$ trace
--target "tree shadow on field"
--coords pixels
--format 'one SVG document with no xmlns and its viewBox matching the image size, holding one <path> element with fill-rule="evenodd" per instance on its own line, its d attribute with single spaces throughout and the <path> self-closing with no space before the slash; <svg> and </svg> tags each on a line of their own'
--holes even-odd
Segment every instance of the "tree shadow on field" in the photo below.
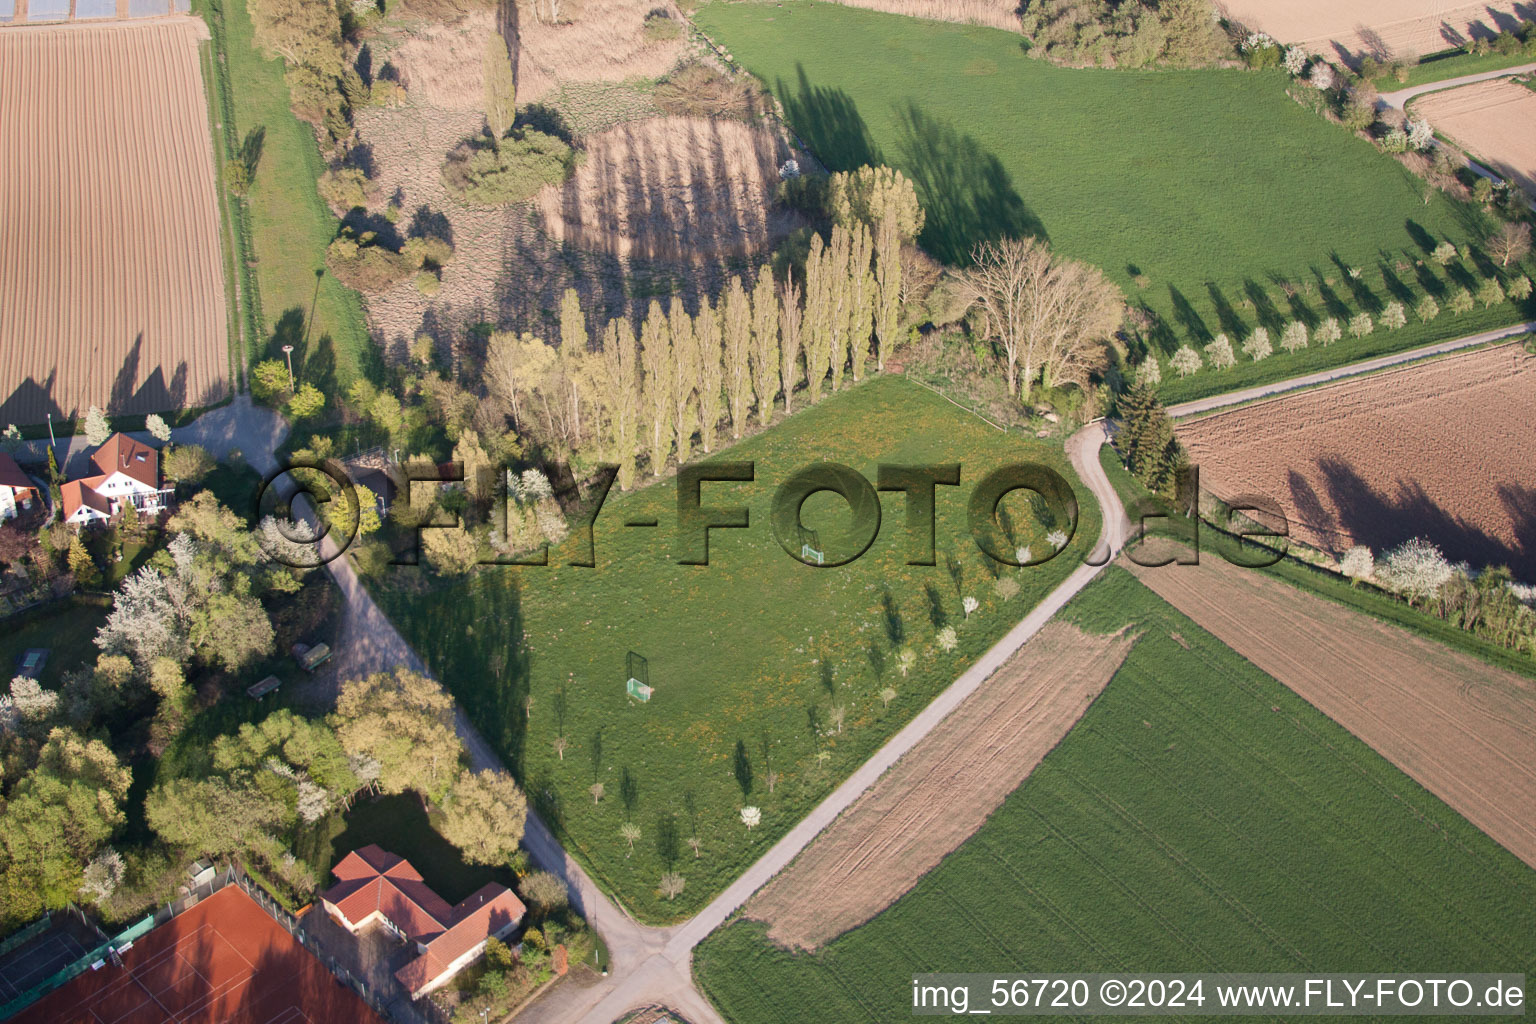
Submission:
<svg viewBox="0 0 1536 1024">
<path fill-rule="evenodd" d="M 1378 265 L 1386 291 L 1395 300 L 1401 303 L 1407 308 L 1411 309 L 1414 303 L 1414 294 L 1412 289 L 1399 277 L 1395 267 L 1384 257 L 1379 261 Z"/>
<path fill-rule="evenodd" d="M 798 92 L 781 79 L 775 80 L 773 91 L 783 103 L 786 118 L 804 142 L 829 170 L 849 170 L 866 165 L 876 165 L 884 162 L 863 118 L 851 97 L 841 89 L 820 87 L 811 85 L 803 65 L 796 63 Z"/>
<path fill-rule="evenodd" d="M 1347 321 L 1351 315 L 1349 308 L 1338 295 L 1330 283 L 1327 275 L 1317 268 L 1313 266 L 1312 271 L 1317 289 L 1328 315 L 1341 321 Z"/>
<path fill-rule="evenodd" d="M 1285 296 L 1291 318 L 1302 322 L 1310 329 L 1316 326 L 1319 320 L 1317 314 L 1308 306 L 1302 293 L 1302 288 L 1295 282 L 1281 275 L 1271 274 L 1270 281 L 1280 287 Z"/>
<path fill-rule="evenodd" d="M 1201 344 L 1211 341 L 1213 336 L 1202 318 L 1187 299 L 1177 288 L 1170 285 L 1169 292 L 1174 311 L 1174 316 L 1191 341 Z"/>
<path fill-rule="evenodd" d="M 1351 462 L 1341 458 L 1322 458 L 1316 463 L 1330 502 L 1336 510 L 1339 530 L 1379 554 L 1414 537 L 1425 537 L 1437 544 L 1451 562 L 1464 561 L 1475 567 L 1508 566 L 1518 580 L 1536 580 L 1536 488 L 1521 484 L 1499 484 L 1497 491 L 1504 514 L 1510 521 L 1515 544 L 1490 534 L 1438 505 L 1416 480 L 1399 480 L 1391 493 L 1380 491 L 1364 480 Z"/>
<path fill-rule="evenodd" d="M 1247 334 L 1248 329 L 1219 287 L 1212 282 L 1207 282 L 1206 287 L 1216 313 L 1222 332 L 1227 333 L 1234 342 L 1239 341 Z"/>
<path fill-rule="evenodd" d="M 1004 238 L 1031 236 L 1050 241 L 1043 223 L 1027 207 L 1015 189 L 1008 173 L 996 156 L 986 151 L 974 138 L 959 131 L 952 124 L 934 119 L 912 103 L 899 114 L 900 162 L 912 180 L 925 214 L 925 225 L 919 239 L 924 248 L 940 260 L 953 265 L 966 264 L 976 243 Z"/>
<path fill-rule="evenodd" d="M 1438 244 L 1435 238 L 1429 231 L 1412 219 L 1407 219 L 1405 223 L 1405 229 L 1415 244 L 1425 256 L 1430 254 Z"/>
<path fill-rule="evenodd" d="M 516 777 L 524 779 L 524 753 L 529 717 L 527 700 L 531 692 L 531 659 L 524 641 L 520 591 L 515 574 L 504 571 L 488 572 L 454 584 L 418 605 L 416 614 L 432 617 L 441 628 L 412 631 L 417 640 L 417 650 L 439 679 L 443 679 L 481 733 Z M 542 694 L 532 713 L 540 714 L 539 704 L 554 700 L 550 694 Z M 402 566 L 396 572 L 421 572 L 421 568 Z"/>
<path fill-rule="evenodd" d="M 1362 274 L 1359 278 L 1352 276 L 1351 271 L 1360 269 L 1349 267 L 1335 251 L 1330 253 L 1330 259 L 1341 273 L 1341 279 L 1349 288 L 1356 303 L 1362 310 L 1373 315 L 1379 314 L 1384 304 L 1365 281 Z"/>
<path fill-rule="evenodd" d="M 1267 289 L 1258 281 L 1250 277 L 1244 280 L 1244 292 L 1255 311 L 1255 317 L 1259 324 L 1274 333 L 1283 330 L 1284 318 L 1275 305 Z"/>
</svg>

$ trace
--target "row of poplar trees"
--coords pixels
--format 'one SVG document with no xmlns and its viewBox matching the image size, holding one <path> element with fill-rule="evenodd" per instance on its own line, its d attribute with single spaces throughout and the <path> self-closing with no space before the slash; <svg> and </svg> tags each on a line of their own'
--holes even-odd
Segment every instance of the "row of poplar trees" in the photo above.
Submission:
<svg viewBox="0 0 1536 1024">
<path fill-rule="evenodd" d="M 747 280 L 734 275 L 718 297 L 704 297 L 693 314 L 676 295 L 665 306 L 653 299 L 637 335 L 628 317 L 608 320 L 594 349 L 576 292 L 568 290 L 562 302 L 560 351 L 528 335 L 495 334 L 487 350 L 486 388 L 506 401 L 521 431 L 535 409 L 571 447 L 595 443 L 619 468 L 620 487 L 632 486 L 642 453 L 653 475 L 660 475 L 673 457 L 679 465 L 691 458 L 695 437 L 704 453 L 714 449 L 723 425 L 738 439 L 754 414 L 762 425 L 770 422 L 777 400 L 791 413 L 795 393 L 803 384 L 809 403 L 867 374 L 870 358 L 880 370 L 897 339 L 902 287 L 901 249 L 922 227 L 922 213 L 911 185 L 899 172 L 883 166 L 832 175 L 827 187 L 830 239 L 813 233 L 802 275 L 790 270 L 780 282 L 768 265 Z"/>
</svg>

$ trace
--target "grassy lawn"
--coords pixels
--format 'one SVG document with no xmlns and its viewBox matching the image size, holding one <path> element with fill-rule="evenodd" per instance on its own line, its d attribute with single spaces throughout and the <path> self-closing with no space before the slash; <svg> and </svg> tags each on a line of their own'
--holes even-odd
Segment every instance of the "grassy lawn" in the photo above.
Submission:
<svg viewBox="0 0 1536 1024">
<path fill-rule="evenodd" d="M 94 663 L 97 653 L 95 637 L 97 631 L 105 622 L 109 608 L 104 600 L 83 597 L 66 599 L 7 620 L 4 636 L 0 640 L 0 671 L 5 671 L 6 689 L 17 668 L 18 660 L 28 648 L 48 648 L 52 652 L 39 680 L 45 688 L 57 689 L 65 672 Z"/>
<path fill-rule="evenodd" d="M 1001 599 L 966 526 L 966 507 L 976 483 L 998 466 L 1034 460 L 1072 477 L 1059 444 L 1002 432 L 903 378 L 878 378 L 838 395 L 717 457 L 756 461 L 756 482 L 705 484 L 705 506 L 747 506 L 750 529 L 712 531 L 709 566 L 680 565 L 674 538 L 676 487 L 670 480 L 620 498 L 612 494 L 595 527 L 596 569 L 570 568 L 556 551 L 548 568 L 487 568 L 466 583 L 434 586 L 417 570 L 398 569 L 372 586 L 378 599 L 555 823 L 568 847 L 639 918 L 656 922 L 691 915 L 724 887 L 1069 573 L 1098 536 L 1099 510 L 1086 491 L 1078 490 L 1081 517 L 1069 550 L 1038 567 L 1004 570 L 1022 589 L 1011 601 Z M 877 464 L 961 463 L 961 486 L 937 490 L 936 567 L 909 566 L 904 495 L 887 493 L 879 536 L 864 557 L 836 569 L 806 567 L 779 548 L 768 523 L 774 490 L 792 473 L 821 459 L 845 462 L 873 482 Z M 842 500 L 823 493 L 806 502 L 805 517 L 830 552 L 848 520 Z M 1046 531 L 1020 491 L 1004 500 L 1019 544 L 1044 551 Z M 628 651 L 647 657 L 653 699 L 643 705 L 625 696 Z M 656 896 L 657 881 L 669 867 L 686 877 L 686 891 L 673 903 Z M 753 773 L 745 794 L 734 768 L 739 740 Z M 937 643 L 941 621 L 955 627 L 959 646 L 946 654 Z M 749 833 L 738 816 L 741 806 L 760 806 L 763 823 Z M 619 832 L 627 820 L 642 829 L 632 851 Z M 627 519 L 658 518 L 658 529 L 626 528 Z M 981 605 L 967 620 L 961 597 L 974 596 Z M 916 658 L 907 673 L 897 663 L 904 648 Z M 834 726 L 833 707 L 846 709 L 841 731 Z M 600 804 L 588 792 L 595 781 L 605 786 Z M 696 833 L 702 845 L 697 859 L 686 841 Z M 897 692 L 887 707 L 879 695 L 885 686 Z M 562 760 L 554 746 L 560 735 L 569 743 Z M 780 774 L 771 794 L 765 780 L 770 769 Z"/>
<path fill-rule="evenodd" d="M 1097 632 L 1131 624 L 1142 636 L 1128 660 L 1078 725 L 977 833 L 890 909 L 813 955 L 790 955 L 767 942 L 760 924 L 737 921 L 706 940 L 695 953 L 695 978 L 733 1024 L 771 1024 L 804 1020 L 807 1006 L 826 1021 L 891 1021 L 910 1014 L 910 977 L 936 971 L 1357 971 L 1528 970 L 1536 955 L 1536 874 L 1333 722 L 1168 606 L 1121 569 L 1112 568 L 1070 605 L 1064 615 Z"/>
<path fill-rule="evenodd" d="M 262 138 L 256 176 L 245 204 L 264 331 L 251 352 L 252 359 L 279 358 L 281 344 L 295 344 L 294 362 L 307 378 L 330 392 L 356 377 L 371 348 L 359 296 L 322 271 L 325 249 L 336 233 L 338 222 L 316 192 L 316 181 L 324 169 L 312 127 L 292 115 L 281 60 L 267 60 L 252 44 L 252 25 L 242 0 L 198 0 L 196 8 L 212 24 L 221 70 L 226 77 L 234 124 L 233 145 L 241 145 L 252 131 Z"/>
<path fill-rule="evenodd" d="M 222 505 L 239 515 L 253 526 L 256 520 L 257 502 L 261 492 L 261 475 L 244 462 L 237 465 L 219 464 L 202 480 L 201 488 L 211 491 Z"/>
<path fill-rule="evenodd" d="M 1444 305 L 1448 293 L 1494 271 L 1487 263 L 1440 269 L 1424 259 L 1439 242 L 1478 239 L 1491 227 L 1482 211 L 1435 194 L 1425 204 L 1422 183 L 1391 158 L 1289 99 L 1285 74 L 1239 70 L 1119 71 L 1066 69 L 1024 56 L 1018 36 L 998 31 L 790 0 L 782 4 L 711 4 L 695 15 L 698 24 L 773 91 L 801 139 L 833 170 L 881 161 L 900 167 L 914 180 L 927 215 L 923 246 L 950 264 L 964 262 L 975 241 L 1005 235 L 1038 234 L 1062 252 L 1101 266 L 1152 321 L 1146 343 L 1165 357 L 1186 342 L 1201 346 L 1223 331 L 1238 345 L 1259 325 L 1270 330 L 1277 354 L 1259 364 L 1239 353 L 1237 368 L 1175 380 L 1164 362 L 1166 399 L 1172 403 L 1515 322 L 1523 314 L 1507 302 L 1458 317 L 1444 310 L 1437 319 L 1363 337 L 1287 355 L 1277 348 L 1283 323 L 1378 312 L 1391 300 L 1412 307 L 1427 293 Z"/>
<path fill-rule="evenodd" d="M 1470 54 L 1460 48 L 1424 57 L 1409 73 L 1407 82 L 1401 85 L 1392 79 L 1384 79 L 1378 84 L 1382 92 L 1443 81 L 1454 78 L 1500 70 L 1536 62 L 1536 57 L 1525 54 L 1506 55 L 1497 53 L 1482 55 Z"/>
</svg>

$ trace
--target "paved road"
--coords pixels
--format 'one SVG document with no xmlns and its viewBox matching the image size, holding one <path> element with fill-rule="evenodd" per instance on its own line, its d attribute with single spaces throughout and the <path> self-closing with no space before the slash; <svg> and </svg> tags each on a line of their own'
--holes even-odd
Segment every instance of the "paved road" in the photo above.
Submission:
<svg viewBox="0 0 1536 1024">
<path fill-rule="evenodd" d="M 1317 385 L 1370 373 L 1386 368 L 1418 360 L 1536 331 L 1536 320 L 1388 355 L 1286 380 L 1173 405 L 1167 408 L 1169 415 L 1176 419 L 1192 416 L 1282 393 L 1309 388 Z"/>
<path fill-rule="evenodd" d="M 273 410 L 253 403 L 249 394 L 242 394 L 228 403 L 204 414 L 189 424 L 172 430 L 171 441 L 176 444 L 196 444 L 205 448 L 217 459 L 223 460 L 238 449 L 259 472 L 266 473 L 276 466 L 274 452 L 288 436 L 288 424 Z M 59 437 L 55 453 L 61 468 L 69 477 L 83 476 L 89 472 L 88 457 L 92 449 L 83 435 L 64 435 Z M 49 442 L 46 438 L 21 442 L 15 455 L 20 462 L 45 462 Z M 159 446 L 147 431 L 130 431 L 128 436 Z"/>
<path fill-rule="evenodd" d="M 1380 94 L 1377 102 L 1378 108 L 1404 110 L 1408 101 L 1420 95 L 1528 72 L 1536 71 L 1536 62 L 1518 66 L 1415 86 Z"/>
</svg>

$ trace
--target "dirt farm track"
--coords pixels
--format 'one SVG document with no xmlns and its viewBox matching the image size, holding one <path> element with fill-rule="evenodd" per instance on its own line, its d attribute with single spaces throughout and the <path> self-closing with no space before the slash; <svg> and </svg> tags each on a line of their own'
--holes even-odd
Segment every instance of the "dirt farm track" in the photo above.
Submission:
<svg viewBox="0 0 1536 1024">
<path fill-rule="evenodd" d="M 223 397 L 228 386 L 228 334 L 212 147 L 199 63 L 200 20 L 177 17 L 138 23 L 0 28 L 0 268 L 0 423 L 40 423 L 48 412 L 66 417 L 95 403 L 116 412 L 135 413 L 205 404 Z"/>
</svg>

